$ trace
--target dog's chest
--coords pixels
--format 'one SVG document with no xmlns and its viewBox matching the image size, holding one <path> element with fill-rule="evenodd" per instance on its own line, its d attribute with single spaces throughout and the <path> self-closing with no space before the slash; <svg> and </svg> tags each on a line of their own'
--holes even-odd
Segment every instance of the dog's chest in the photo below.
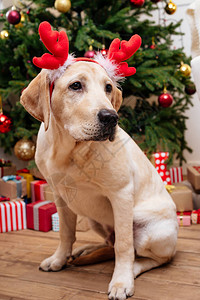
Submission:
<svg viewBox="0 0 200 300">
<path fill-rule="evenodd" d="M 111 205 L 109 200 L 104 196 L 102 194 L 99 188 L 95 186 L 88 182 L 89 183 L 74 181 L 68 182 L 68 184 L 61 188 L 59 188 L 59 192 L 62 198 L 67 204 L 70 209 L 76 214 L 88 217 L 100 223 L 108 225 L 113 226 L 113 214 Z"/>
</svg>

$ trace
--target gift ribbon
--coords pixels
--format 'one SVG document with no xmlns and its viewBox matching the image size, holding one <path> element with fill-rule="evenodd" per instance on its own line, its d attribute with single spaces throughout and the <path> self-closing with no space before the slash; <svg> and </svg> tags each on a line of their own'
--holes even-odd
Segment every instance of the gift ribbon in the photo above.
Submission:
<svg viewBox="0 0 200 300">
<path fill-rule="evenodd" d="M 43 180 L 44 181 L 41 180 L 37 181 L 31 182 L 31 192 L 32 202 L 34 202 L 40 200 L 44 200 L 44 193 L 43 188 L 42 190 L 44 184 L 47 185 L 47 182 Z"/>
<path fill-rule="evenodd" d="M 165 187 L 168 193 L 172 193 L 172 192 L 176 187 L 173 185 L 165 185 Z"/>
<path fill-rule="evenodd" d="M 23 169 L 17 170 L 16 174 L 17 172 L 17 174 L 22 173 L 27 173 L 27 174 L 31 172 L 27 169 L 25 168 Z"/>
<path fill-rule="evenodd" d="M 53 202 L 49 201 L 43 201 L 41 202 L 40 202 L 34 205 L 33 210 L 33 218 L 34 228 L 35 230 L 39 230 L 39 209 L 40 207 Z"/>
<path fill-rule="evenodd" d="M 20 198 L 21 198 L 22 194 L 22 183 L 21 181 L 22 177 L 13 175 L 7 175 L 9 176 L 4 176 L 3 175 L 2 180 L 6 182 L 9 181 L 14 181 L 16 183 L 17 191 L 17 197 Z"/>
<path fill-rule="evenodd" d="M 4 175 L 4 167 L 0 167 L 0 177 L 3 177 Z"/>
<path fill-rule="evenodd" d="M 0 167 L 9 167 L 13 164 L 10 163 L 12 162 L 8 160 L 8 161 L 3 160 L 5 159 L 0 159 Z"/>
<path fill-rule="evenodd" d="M 199 173 L 200 173 L 200 166 L 193 166 L 194 169 Z"/>
<path fill-rule="evenodd" d="M 0 198 L 0 202 L 5 201 L 10 201 L 10 198 L 9 197 L 1 196 Z"/>
<path fill-rule="evenodd" d="M 181 212 L 180 215 L 180 226 L 183 226 L 183 212 Z"/>
<path fill-rule="evenodd" d="M 181 185 L 180 187 L 180 185 L 176 186 L 172 185 L 165 185 L 166 190 L 170 193 L 171 193 L 175 190 L 180 189 L 186 189 L 189 187 Z"/>
</svg>

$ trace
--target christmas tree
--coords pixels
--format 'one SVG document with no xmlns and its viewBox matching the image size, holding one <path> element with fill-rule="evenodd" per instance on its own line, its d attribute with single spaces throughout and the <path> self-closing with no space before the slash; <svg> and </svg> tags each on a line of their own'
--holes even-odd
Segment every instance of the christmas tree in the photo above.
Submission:
<svg viewBox="0 0 200 300">
<path fill-rule="evenodd" d="M 167 24 L 162 22 L 156 23 L 150 18 L 153 11 L 159 9 L 157 3 L 164 0 L 99 0 L 94 1 L 76 0 L 49 0 L 35 0 L 31 1 L 16 0 L 14 7 L 1 11 L 0 20 L 4 25 L 0 36 L 0 92 L 3 102 L 3 113 L 12 120 L 11 130 L 0 134 L 0 144 L 8 153 L 20 138 L 35 139 L 40 123 L 29 115 L 19 103 L 19 98 L 22 91 L 40 71 L 32 62 L 33 56 L 41 56 L 46 50 L 39 38 L 38 31 L 39 24 L 43 21 L 47 21 L 52 25 L 53 29 L 66 31 L 69 38 L 70 52 L 74 52 L 77 57 L 87 55 L 92 57 L 95 51 L 100 51 L 106 55 L 106 51 L 114 37 L 127 40 L 136 33 L 142 37 L 142 46 L 129 61 L 129 65 L 136 67 L 137 72 L 134 76 L 127 78 L 122 85 L 124 98 L 132 96 L 121 108 L 119 112 L 120 120 L 120 125 L 139 145 L 148 155 L 159 150 L 170 152 L 170 162 L 175 153 L 180 162 L 184 161 L 183 150 L 191 151 L 185 139 L 186 123 L 185 112 L 192 103 L 190 99 L 194 89 L 190 79 L 190 69 L 189 65 L 190 58 L 186 57 L 182 48 L 174 49 L 172 45 L 172 36 L 182 34 L 179 29 L 181 22 Z M 165 9 L 166 13 L 170 14 L 174 13 L 176 8 L 170 0 Z"/>
</svg>

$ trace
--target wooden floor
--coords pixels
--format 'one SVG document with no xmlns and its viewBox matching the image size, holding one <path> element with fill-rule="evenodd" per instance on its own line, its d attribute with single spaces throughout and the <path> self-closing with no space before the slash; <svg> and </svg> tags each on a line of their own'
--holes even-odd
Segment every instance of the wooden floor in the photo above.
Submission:
<svg viewBox="0 0 200 300">
<path fill-rule="evenodd" d="M 58 233 L 52 232 L 45 233 L 28 230 L 13 232 L 0 234 L 0 300 L 18 300 L 22 299 L 29 300 L 65 300 L 69 299 L 76 300 L 94 300 L 107 299 L 107 289 L 111 276 L 115 262 L 111 261 L 90 266 L 78 267 L 70 267 L 59 272 L 51 272 L 47 273 L 38 270 L 39 263 L 45 258 L 51 255 L 56 248 L 58 241 Z M 169 264 L 143 274 L 135 280 L 135 295 L 130 299 L 151 300 L 200 300 L 200 225 L 194 225 L 187 228 L 180 228 L 177 249 L 177 253 L 173 261 Z M 76 246 L 82 245 L 89 242 L 96 243 L 102 240 L 94 233 L 90 231 L 85 233 L 78 232 Z"/>
</svg>

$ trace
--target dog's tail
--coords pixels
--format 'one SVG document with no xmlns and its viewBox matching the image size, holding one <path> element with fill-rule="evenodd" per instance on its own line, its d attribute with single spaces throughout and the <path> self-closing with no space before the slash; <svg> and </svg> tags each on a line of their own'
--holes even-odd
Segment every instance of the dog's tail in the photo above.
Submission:
<svg viewBox="0 0 200 300">
<path fill-rule="evenodd" d="M 80 265 L 89 265 L 98 263 L 114 259 L 115 255 L 114 254 L 114 248 L 109 246 L 107 247 L 101 248 L 94 251 L 89 254 L 81 256 L 78 257 L 73 260 L 73 258 L 70 262 L 70 264 L 79 266 Z"/>
</svg>

